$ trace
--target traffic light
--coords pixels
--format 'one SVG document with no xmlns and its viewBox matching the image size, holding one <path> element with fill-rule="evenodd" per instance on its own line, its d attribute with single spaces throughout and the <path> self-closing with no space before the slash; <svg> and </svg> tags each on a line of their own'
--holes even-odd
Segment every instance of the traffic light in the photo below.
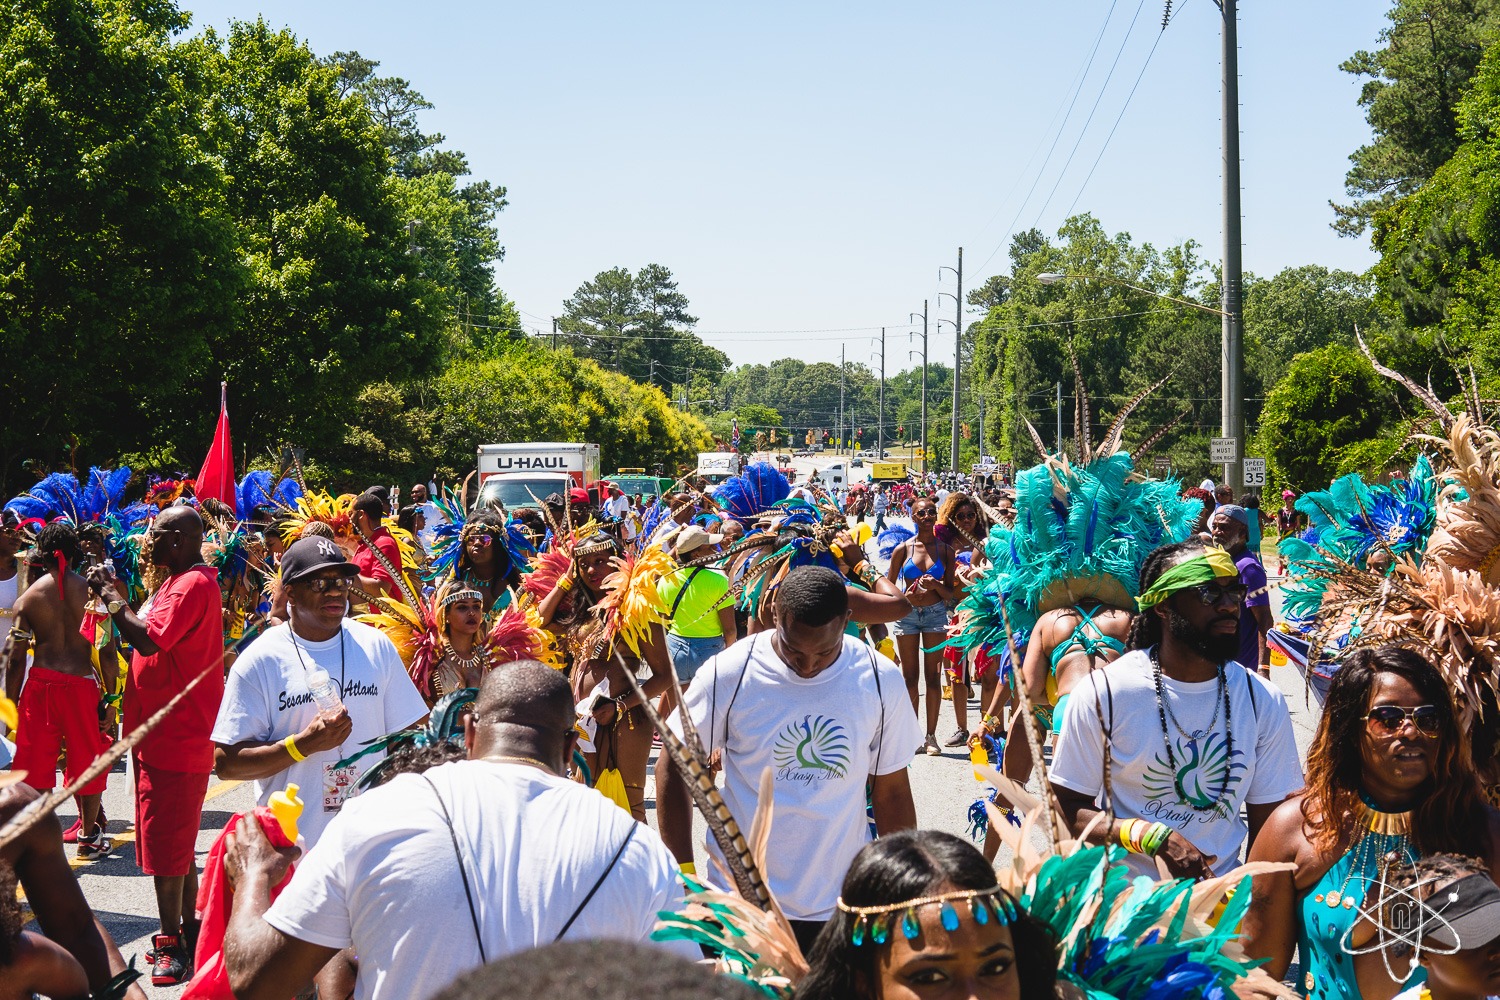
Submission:
<svg viewBox="0 0 1500 1000">
<path fill-rule="evenodd" d="M 965 422 L 962 425 L 962 436 L 965 440 L 969 440 L 971 436 L 969 423 Z"/>
<path fill-rule="evenodd" d="M 774 428 L 770 430 L 770 443 L 774 445 L 777 443 L 777 432 Z"/>
</svg>

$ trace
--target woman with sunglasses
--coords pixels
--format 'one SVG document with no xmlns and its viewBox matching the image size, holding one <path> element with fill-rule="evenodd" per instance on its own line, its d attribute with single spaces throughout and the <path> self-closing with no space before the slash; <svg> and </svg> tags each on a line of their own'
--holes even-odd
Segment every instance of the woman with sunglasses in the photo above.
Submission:
<svg viewBox="0 0 1500 1000">
<path fill-rule="evenodd" d="M 962 592 L 956 581 L 957 553 L 953 546 L 936 537 L 937 505 L 930 497 L 919 497 L 911 503 L 911 515 L 916 527 L 916 535 L 896 545 L 891 554 L 887 580 L 904 590 L 911 610 L 893 626 L 898 655 L 914 710 L 918 709 L 918 683 L 924 677 L 926 688 L 926 733 L 923 750 L 930 756 L 942 756 L 935 734 L 941 705 L 941 652 L 935 648 L 946 639 L 949 603 L 956 603 Z"/>
<path fill-rule="evenodd" d="M 480 593 L 487 614 L 500 611 L 509 606 L 521 583 L 519 571 L 514 565 L 505 543 L 507 529 L 499 515 L 484 511 L 476 513 L 467 520 L 460 534 L 461 547 L 455 567 L 455 578 L 467 587 Z"/>
<path fill-rule="evenodd" d="M 1500 854 L 1500 814 L 1484 802 L 1448 688 L 1439 672 L 1417 652 L 1394 645 L 1354 651 L 1333 678 L 1307 762 L 1307 788 L 1273 812 L 1251 849 L 1249 861 L 1294 862 L 1296 870 L 1257 877 L 1243 930 L 1248 954 L 1268 960 L 1267 971 L 1276 978 L 1285 977 L 1295 946 L 1300 956 L 1299 988 L 1310 997 L 1386 1000 L 1421 981 L 1422 971 L 1412 971 L 1405 957 L 1382 957 L 1377 928 L 1365 917 L 1389 902 L 1394 870 L 1437 852 L 1482 856 L 1493 871 Z M 1387 968 L 1410 974 L 1404 982 L 1393 980 Z"/>
</svg>

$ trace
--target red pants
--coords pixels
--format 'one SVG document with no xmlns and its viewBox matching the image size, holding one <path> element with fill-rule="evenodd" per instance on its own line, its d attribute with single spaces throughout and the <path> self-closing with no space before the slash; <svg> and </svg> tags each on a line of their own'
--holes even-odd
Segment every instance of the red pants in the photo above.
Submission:
<svg viewBox="0 0 1500 1000">
<path fill-rule="evenodd" d="M 100 730 L 98 708 L 101 691 L 94 677 L 72 675 L 41 667 L 31 667 L 20 700 L 16 752 L 12 769 L 27 772 L 26 783 L 39 790 L 49 790 L 54 787 L 59 754 L 66 745 L 65 780 L 71 784 L 110 744 Z M 82 795 L 100 794 L 106 789 L 107 771 L 79 789 Z"/>
<path fill-rule="evenodd" d="M 210 777 L 208 773 L 171 771 L 141 763 L 139 757 L 133 757 L 136 777 L 136 837 L 138 862 L 143 874 L 166 877 L 184 876 L 194 870 L 195 846 L 200 826 L 202 809 Z"/>
</svg>

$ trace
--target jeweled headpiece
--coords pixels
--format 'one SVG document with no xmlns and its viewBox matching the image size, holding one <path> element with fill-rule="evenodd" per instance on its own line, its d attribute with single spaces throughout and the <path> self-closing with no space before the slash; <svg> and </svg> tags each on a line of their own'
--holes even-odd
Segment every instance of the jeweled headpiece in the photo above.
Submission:
<svg viewBox="0 0 1500 1000">
<path fill-rule="evenodd" d="M 887 943 L 898 913 L 901 933 L 909 941 L 920 934 L 920 923 L 916 911 L 923 906 L 940 905 L 940 923 L 949 933 L 958 929 L 960 917 L 959 906 L 966 906 L 972 919 L 979 925 L 989 924 L 993 920 L 1003 927 L 1017 918 L 1017 904 L 997 885 L 986 889 L 961 890 L 876 906 L 850 906 L 840 897 L 836 904 L 838 909 L 854 917 L 850 941 L 857 947 L 869 941 L 880 946 Z"/>
</svg>

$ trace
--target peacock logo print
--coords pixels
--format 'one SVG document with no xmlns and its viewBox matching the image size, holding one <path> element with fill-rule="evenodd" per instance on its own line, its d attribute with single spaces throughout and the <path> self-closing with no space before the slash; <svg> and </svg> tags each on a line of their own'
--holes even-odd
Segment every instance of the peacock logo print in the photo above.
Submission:
<svg viewBox="0 0 1500 1000">
<path fill-rule="evenodd" d="M 1143 778 L 1143 786 L 1149 800 L 1146 810 L 1148 818 L 1184 822 L 1195 817 L 1204 822 L 1226 818 L 1235 807 L 1236 789 L 1246 769 L 1240 749 L 1231 751 L 1225 735 L 1215 732 L 1198 739 L 1178 739 L 1174 747 L 1176 769 L 1167 761 L 1164 750 L 1157 751 Z"/>
<path fill-rule="evenodd" d="M 844 727 L 834 719 L 821 715 L 805 715 L 802 720 L 788 723 L 776 737 L 772 753 L 778 780 L 830 780 L 845 777 L 850 761 L 850 742 Z"/>
</svg>

